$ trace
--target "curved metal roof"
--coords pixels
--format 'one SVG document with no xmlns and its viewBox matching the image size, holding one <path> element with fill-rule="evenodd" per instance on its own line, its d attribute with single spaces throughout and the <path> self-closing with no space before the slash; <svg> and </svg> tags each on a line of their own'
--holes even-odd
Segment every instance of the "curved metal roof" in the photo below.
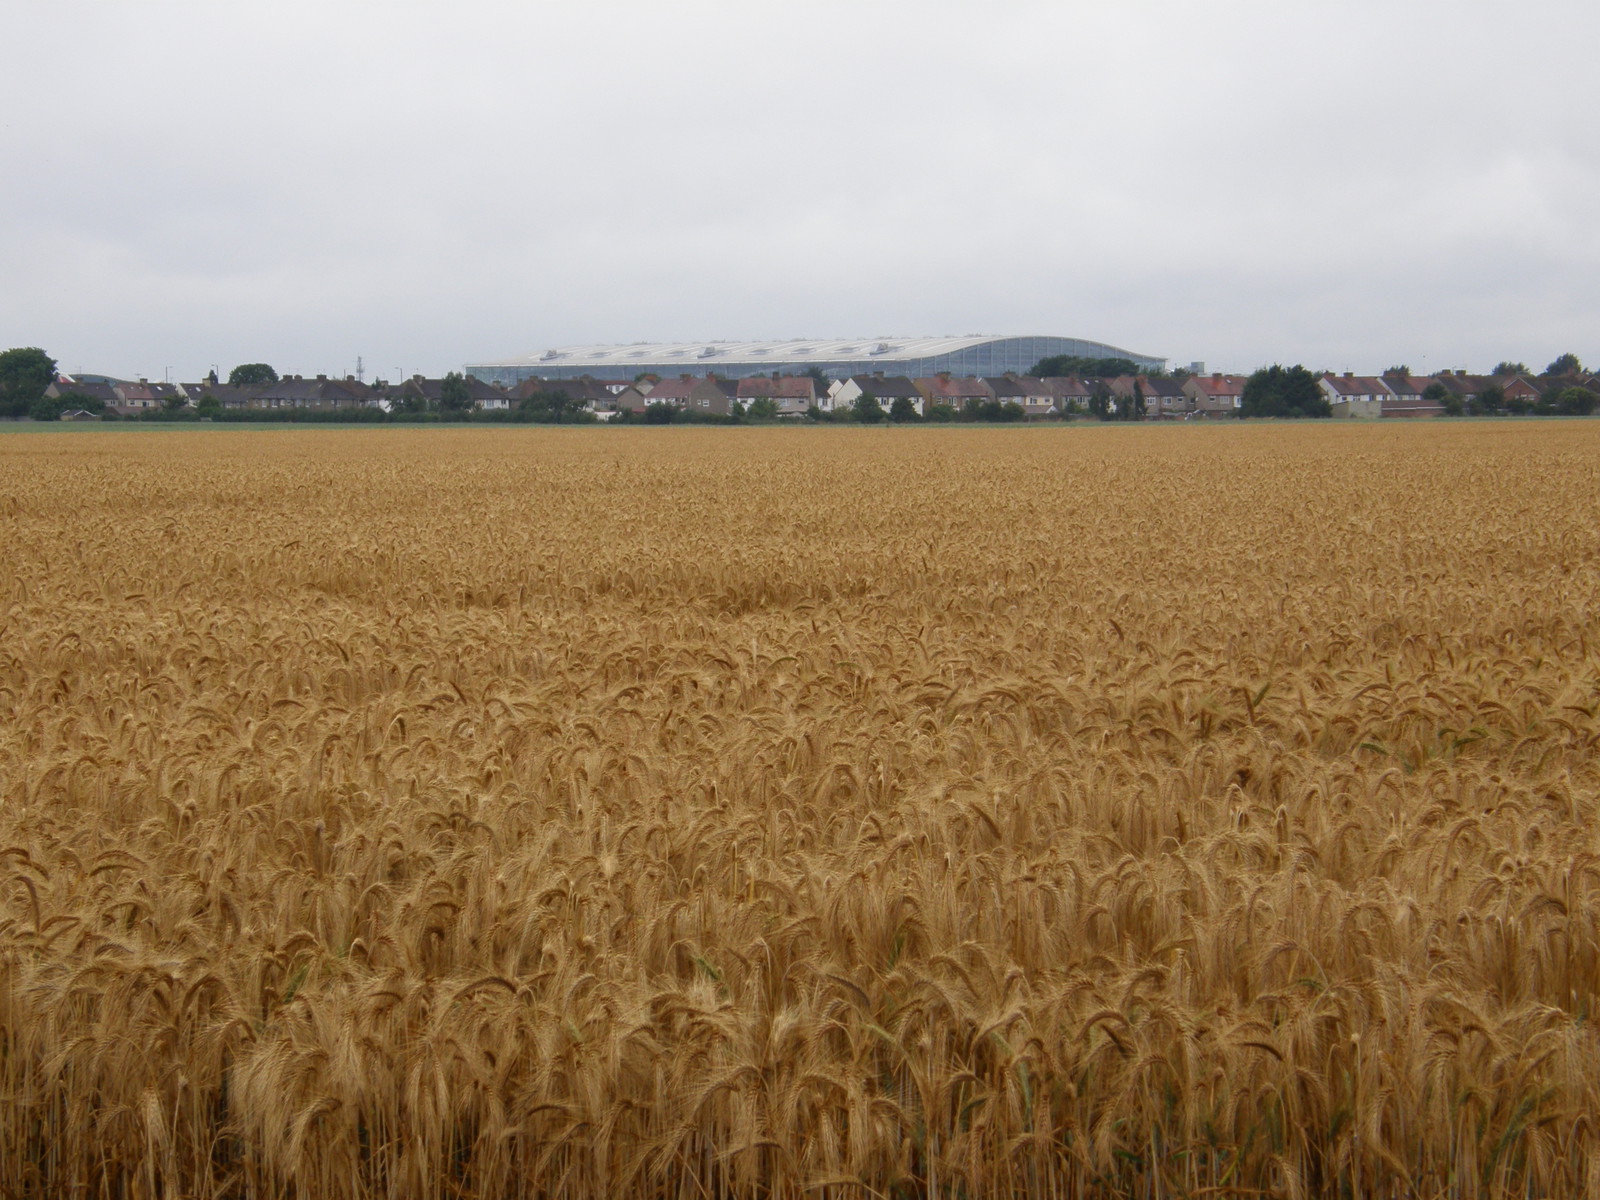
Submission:
<svg viewBox="0 0 1600 1200">
<path fill-rule="evenodd" d="M 918 359 L 953 354 L 989 343 L 1015 340 L 1020 334 L 958 337 L 889 337 L 764 340 L 577 345 L 551 348 L 540 353 L 481 364 L 494 367 L 570 368 L 576 366 L 625 370 L 638 364 L 675 365 L 711 372 L 721 363 L 789 365 L 812 363 L 823 365 L 845 360 L 886 360 Z M 1092 344 L 1104 350 L 1106 357 L 1154 358 L 1085 339 L 1060 339 Z"/>
</svg>

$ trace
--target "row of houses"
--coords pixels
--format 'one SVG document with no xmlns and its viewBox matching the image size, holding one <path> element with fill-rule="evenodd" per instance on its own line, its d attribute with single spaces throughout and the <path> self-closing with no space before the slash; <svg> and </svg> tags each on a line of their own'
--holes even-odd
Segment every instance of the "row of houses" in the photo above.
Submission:
<svg viewBox="0 0 1600 1200">
<path fill-rule="evenodd" d="M 996 377 L 959 377 L 948 374 L 916 378 L 878 374 L 852 376 L 826 384 L 809 376 L 757 377 L 737 380 L 682 375 L 674 379 L 620 385 L 608 399 L 599 393 L 609 386 L 598 381 L 523 381 L 520 393 L 552 392 L 570 394 L 569 389 L 586 384 L 595 391 L 583 394 L 602 414 L 608 406 L 640 413 L 652 404 L 665 404 L 707 415 L 727 415 L 736 403 L 747 408 L 765 400 L 778 417 L 803 417 L 813 406 L 826 413 L 853 409 L 862 396 L 869 395 L 887 412 L 901 401 L 920 417 L 939 405 L 956 411 L 993 402 L 1017 405 L 1026 417 L 1035 419 L 1091 411 L 1100 390 L 1111 412 L 1142 399 L 1150 416 L 1231 416 L 1241 403 L 1244 377 L 1219 374 L 1179 379 L 1130 375 L 1104 381 L 1079 377 L 1035 377 L 1010 374 Z"/>
<path fill-rule="evenodd" d="M 525 379 L 512 390 L 466 376 L 451 396 L 447 380 L 415 376 L 398 384 L 344 378 L 287 376 L 267 385 L 231 386 L 213 376 L 196 384 L 58 377 L 45 394 L 53 399 L 80 396 L 115 414 L 135 417 L 150 410 L 215 403 L 228 410 L 337 409 L 437 410 L 453 402 L 481 411 L 505 411 L 539 396 L 606 419 L 660 405 L 707 416 L 725 415 L 760 404 L 775 416 L 799 418 L 815 407 L 824 413 L 852 409 L 863 395 L 871 395 L 886 412 L 901 400 L 921 417 L 940 404 L 954 410 L 992 403 L 1015 405 L 1032 420 L 1095 411 L 1124 415 L 1132 405 L 1147 419 L 1216 419 L 1235 415 L 1241 408 L 1247 377 L 1221 373 L 1168 376 L 1128 375 L 1105 379 L 1031 376 L 961 377 L 945 374 L 913 379 L 876 373 L 827 382 L 805 374 L 728 379 L 712 374 L 655 380 Z M 1500 403 L 1514 411 L 1535 406 L 1552 387 L 1552 381 L 1523 375 L 1480 376 L 1450 371 L 1424 378 L 1393 370 L 1381 376 L 1324 373 L 1319 385 L 1335 417 L 1358 419 L 1433 417 L 1472 404 L 1495 388 Z M 1588 375 L 1554 381 L 1556 386 L 1581 386 L 1600 392 L 1600 377 Z"/>
<path fill-rule="evenodd" d="M 1519 374 L 1495 375 L 1473 375 L 1463 371 L 1444 371 L 1434 376 L 1417 377 L 1402 371 L 1389 371 L 1380 376 L 1358 376 L 1351 372 L 1325 374 L 1319 383 L 1335 417 L 1358 419 L 1441 416 L 1452 409 L 1470 407 L 1495 390 L 1498 404 L 1514 411 L 1536 407 L 1551 392 L 1574 386 L 1593 390 L 1600 386 L 1600 379 L 1590 374 L 1550 378 Z"/>
<path fill-rule="evenodd" d="M 858 375 L 824 384 L 810 376 L 760 377 L 736 380 L 688 375 L 658 381 L 524 380 L 510 398 L 513 404 L 538 393 L 553 394 L 605 417 L 621 411 L 641 412 L 653 403 L 710 415 L 726 415 L 738 404 L 746 408 L 759 401 L 769 401 L 778 417 L 800 417 L 814 406 L 824 412 L 845 411 L 869 393 L 885 411 L 902 399 L 921 417 L 937 404 L 956 410 L 992 402 L 1017 405 L 1030 420 L 1095 411 L 1097 394 L 1107 414 L 1125 413 L 1134 405 L 1146 419 L 1182 420 L 1231 418 L 1241 410 L 1247 376 L 1214 372 L 1170 376 L 1128 375 L 1111 378 L 1005 376 L 989 377 Z M 1352 419 L 1433 417 L 1467 408 L 1494 389 L 1498 404 L 1514 411 L 1536 407 L 1549 392 L 1576 385 L 1600 393 L 1600 377 L 1589 375 L 1553 379 L 1524 375 L 1480 376 L 1452 370 L 1425 378 L 1396 370 L 1377 377 L 1325 372 L 1318 383 L 1334 417 Z"/>
<path fill-rule="evenodd" d="M 323 411 L 369 407 L 390 411 L 408 406 L 435 409 L 441 406 L 444 381 L 415 376 L 399 384 L 367 384 L 350 375 L 340 379 L 322 375 L 309 378 L 289 374 L 272 383 L 236 386 L 220 382 L 215 375 L 199 383 L 153 383 L 146 379 L 127 381 L 98 378 L 89 379 L 60 375 L 46 390 L 46 398 L 71 401 L 76 396 L 119 416 L 135 416 L 162 408 L 198 407 L 209 397 L 226 410 L 266 410 L 299 409 Z M 469 404 L 478 409 L 506 409 L 515 401 L 507 392 L 468 376 L 466 382 Z"/>
</svg>

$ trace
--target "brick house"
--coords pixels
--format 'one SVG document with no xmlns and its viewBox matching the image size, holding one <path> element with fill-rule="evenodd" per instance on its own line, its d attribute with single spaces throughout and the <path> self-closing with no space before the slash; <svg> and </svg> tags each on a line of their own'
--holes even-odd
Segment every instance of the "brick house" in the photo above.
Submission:
<svg viewBox="0 0 1600 1200">
<path fill-rule="evenodd" d="M 1245 377 L 1213 373 L 1209 375 L 1190 375 L 1182 385 L 1184 394 L 1193 402 L 1195 412 L 1206 419 L 1219 419 L 1237 415 L 1242 406 Z"/>
<path fill-rule="evenodd" d="M 815 380 L 810 376 L 748 377 L 738 382 L 737 399 L 747 407 L 759 399 L 769 399 L 775 403 L 780 417 L 802 417 L 824 397 L 819 397 Z"/>
</svg>

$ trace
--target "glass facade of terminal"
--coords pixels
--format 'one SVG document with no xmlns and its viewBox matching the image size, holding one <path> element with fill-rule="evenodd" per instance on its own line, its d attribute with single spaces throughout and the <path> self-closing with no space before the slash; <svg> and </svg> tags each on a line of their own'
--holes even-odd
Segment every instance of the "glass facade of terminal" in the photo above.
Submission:
<svg viewBox="0 0 1600 1200">
<path fill-rule="evenodd" d="M 621 349 L 599 357 L 465 365 L 464 371 L 486 382 L 513 386 L 528 378 L 573 379 L 587 375 L 597 379 L 631 380 L 644 373 L 667 377 L 713 373 L 724 378 L 742 378 L 775 373 L 800 374 L 818 366 L 832 379 L 877 372 L 918 378 L 947 372 L 958 377 L 1024 374 L 1041 359 L 1061 355 L 1129 358 L 1144 370 L 1162 368 L 1167 360 L 1134 353 L 1091 340 L 1053 337 L 1017 337 L 982 340 L 954 352 L 923 357 L 871 354 L 872 343 L 863 343 L 860 357 L 839 356 L 826 359 L 803 355 L 788 361 L 772 359 L 760 362 L 726 361 L 714 355 L 668 362 L 648 361 L 660 348 Z"/>
</svg>

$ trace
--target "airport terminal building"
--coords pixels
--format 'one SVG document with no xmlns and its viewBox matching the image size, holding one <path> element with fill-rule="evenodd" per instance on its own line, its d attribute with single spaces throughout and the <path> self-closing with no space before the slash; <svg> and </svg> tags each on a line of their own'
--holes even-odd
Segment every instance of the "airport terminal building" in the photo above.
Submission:
<svg viewBox="0 0 1600 1200">
<path fill-rule="evenodd" d="M 1042 358 L 1063 355 L 1130 358 L 1141 370 L 1160 370 L 1167 360 L 1084 339 L 1042 336 L 932 338 L 810 339 L 770 341 L 571 346 L 503 361 L 465 364 L 464 371 L 485 382 L 514 386 L 528 378 L 632 380 L 643 373 L 664 377 L 713 374 L 731 379 L 774 374 L 801 374 L 817 367 L 833 379 L 877 372 L 916 379 L 946 372 L 959 377 L 1023 374 Z"/>
</svg>

